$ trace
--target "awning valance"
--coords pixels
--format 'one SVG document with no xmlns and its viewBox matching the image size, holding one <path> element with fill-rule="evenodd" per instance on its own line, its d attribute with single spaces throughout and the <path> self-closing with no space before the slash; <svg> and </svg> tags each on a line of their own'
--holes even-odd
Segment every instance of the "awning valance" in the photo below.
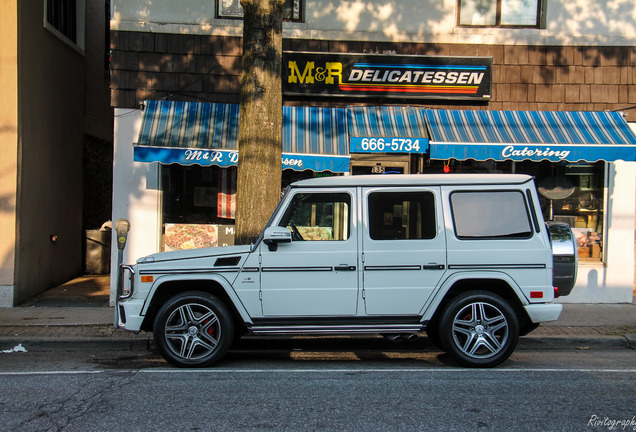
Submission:
<svg viewBox="0 0 636 432">
<path fill-rule="evenodd" d="M 616 112 L 558 112 L 538 111 L 426 110 L 426 117 L 431 138 L 430 145 L 430 159 L 439 159 L 512 160 L 587 161 L 592 162 L 600 160 L 611 161 L 619 160 L 636 161 L 636 137 L 621 114 Z"/>
<path fill-rule="evenodd" d="M 428 153 L 428 136 L 426 124 L 425 110 L 411 107 L 399 106 L 352 106 L 347 108 L 348 114 L 348 122 L 350 138 L 350 153 Z"/>
<path fill-rule="evenodd" d="M 221 167 L 237 166 L 238 160 L 238 141 L 239 105 L 190 102 L 164 101 L 146 101 L 138 142 L 134 147 L 134 160 L 140 162 L 159 162 L 165 164 L 178 163 L 184 165 L 215 165 Z M 298 107 L 283 107 L 283 169 L 343 172 L 349 172 L 349 157 L 346 135 L 346 113 L 344 109 Z"/>
</svg>

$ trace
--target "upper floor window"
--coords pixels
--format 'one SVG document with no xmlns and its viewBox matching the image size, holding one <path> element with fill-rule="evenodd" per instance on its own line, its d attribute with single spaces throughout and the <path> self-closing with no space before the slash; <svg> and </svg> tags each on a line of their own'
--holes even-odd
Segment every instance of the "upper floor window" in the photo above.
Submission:
<svg viewBox="0 0 636 432">
<path fill-rule="evenodd" d="M 459 26 L 466 26 L 499 27 L 542 27 L 541 23 L 542 11 L 547 0 L 459 0 Z"/>
<path fill-rule="evenodd" d="M 47 0 L 47 22 L 71 41 L 77 44 L 77 15 L 76 0 Z"/>
<path fill-rule="evenodd" d="M 85 39 L 84 34 L 85 28 L 86 0 L 45 0 L 45 4 L 44 27 L 60 38 L 69 45 L 81 51 L 84 49 Z"/>
<path fill-rule="evenodd" d="M 216 0 L 217 4 L 218 18 L 243 18 L 243 10 L 239 0 Z M 302 21 L 302 0 L 285 0 L 283 8 L 283 19 L 286 21 Z"/>
</svg>

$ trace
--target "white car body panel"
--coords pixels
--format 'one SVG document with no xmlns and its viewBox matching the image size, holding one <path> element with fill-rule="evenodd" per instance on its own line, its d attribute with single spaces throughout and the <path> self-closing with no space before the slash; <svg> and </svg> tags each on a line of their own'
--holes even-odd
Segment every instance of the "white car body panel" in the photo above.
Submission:
<svg viewBox="0 0 636 432">
<path fill-rule="evenodd" d="M 552 259 L 550 240 L 539 209 L 538 197 L 529 175 L 428 175 L 350 176 L 305 180 L 294 184 L 270 222 L 270 226 L 277 226 L 296 194 L 337 193 L 350 195 L 348 235 L 346 239 L 325 241 L 282 241 L 274 245 L 259 241 L 256 245 L 204 249 L 154 254 L 140 259 L 134 269 L 132 295 L 120 297 L 118 304 L 120 318 L 115 325 L 135 332 L 141 329 L 154 297 L 166 283 L 187 287 L 189 282 L 206 282 L 219 288 L 248 329 L 261 326 L 275 332 L 277 319 L 313 320 L 313 327 L 305 326 L 296 330 L 317 330 L 323 325 L 315 322 L 322 318 L 346 320 L 340 327 L 324 325 L 325 333 L 340 330 L 363 331 L 393 327 L 368 324 L 387 318 L 395 320 L 395 329 L 418 331 L 424 329 L 451 288 L 460 281 L 496 280 L 505 285 L 534 323 L 558 318 L 561 306 L 553 304 Z M 456 236 L 450 199 L 455 191 L 519 191 L 529 203 L 530 211 L 538 212 L 532 217 L 533 233 L 527 238 L 485 239 L 461 239 Z M 434 198 L 435 233 L 424 239 L 373 239 L 370 233 L 369 196 L 375 192 L 394 194 L 412 192 L 432 194 Z M 395 223 L 394 218 L 407 216 L 406 210 L 396 206 L 393 216 L 388 211 L 382 215 L 385 224 Z M 141 282 L 141 276 L 153 276 L 152 282 Z"/>
</svg>

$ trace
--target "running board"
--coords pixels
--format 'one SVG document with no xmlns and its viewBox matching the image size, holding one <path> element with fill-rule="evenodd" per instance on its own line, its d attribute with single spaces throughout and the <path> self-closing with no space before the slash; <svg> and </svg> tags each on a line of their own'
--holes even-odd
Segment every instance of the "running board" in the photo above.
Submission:
<svg viewBox="0 0 636 432">
<path fill-rule="evenodd" d="M 425 327 L 425 323 L 419 323 L 415 324 L 400 324 L 360 325 L 305 325 L 283 326 L 251 326 L 249 329 L 251 333 L 256 335 L 273 334 L 348 334 L 371 333 L 400 333 L 421 332 Z"/>
</svg>

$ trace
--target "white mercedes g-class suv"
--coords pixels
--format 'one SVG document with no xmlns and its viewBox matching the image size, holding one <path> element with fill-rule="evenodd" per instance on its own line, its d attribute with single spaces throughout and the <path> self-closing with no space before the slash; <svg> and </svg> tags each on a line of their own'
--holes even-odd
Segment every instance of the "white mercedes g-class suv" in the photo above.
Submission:
<svg viewBox="0 0 636 432">
<path fill-rule="evenodd" d="M 568 295 L 576 279 L 577 247 L 569 226 L 544 223 L 533 178 L 525 175 L 446 174 L 442 175 L 392 175 L 331 177 L 298 181 L 289 187 L 257 242 L 252 245 L 158 253 L 139 259 L 136 265 L 122 265 L 119 274 L 115 324 L 124 329 L 153 331 L 156 345 L 167 362 L 184 367 L 203 367 L 215 363 L 225 355 L 237 335 L 355 334 L 368 333 L 407 335 L 425 331 L 432 342 L 465 367 L 492 367 L 509 358 L 521 336 L 536 328 L 540 322 L 558 320 L 563 306 L 552 302 L 557 294 Z"/>
</svg>

